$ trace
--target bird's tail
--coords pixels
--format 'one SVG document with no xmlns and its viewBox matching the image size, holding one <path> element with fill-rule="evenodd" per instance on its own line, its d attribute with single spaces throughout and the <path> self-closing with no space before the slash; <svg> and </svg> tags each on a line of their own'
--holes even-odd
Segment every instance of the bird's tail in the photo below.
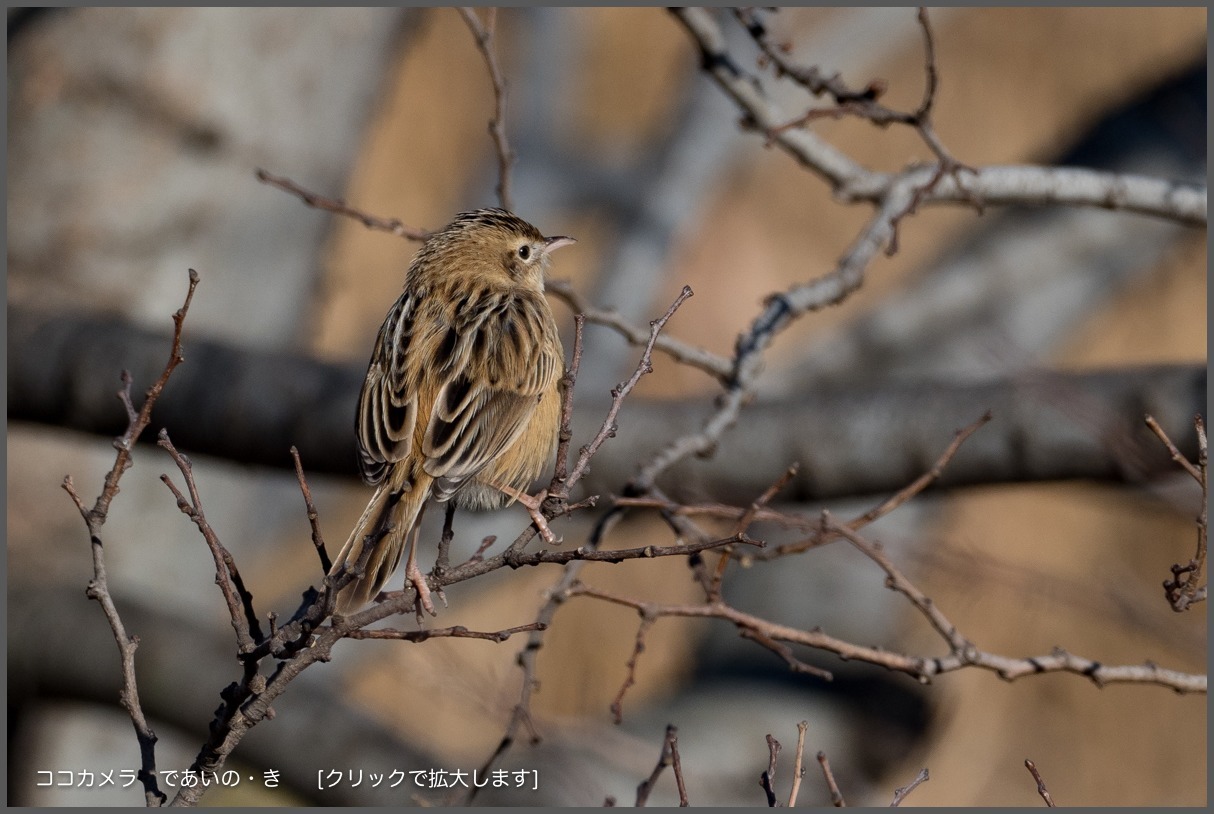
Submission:
<svg viewBox="0 0 1214 814">
<path fill-rule="evenodd" d="M 419 488 L 417 484 L 395 484 L 390 478 L 380 484 L 349 538 L 333 562 L 330 574 L 336 576 L 345 565 L 353 567 L 370 547 L 363 575 L 341 589 L 337 597 L 336 612 L 343 614 L 352 613 L 366 604 L 378 594 L 398 566 L 410 532 L 419 519 L 421 510 L 429 494 L 429 489 Z"/>
</svg>

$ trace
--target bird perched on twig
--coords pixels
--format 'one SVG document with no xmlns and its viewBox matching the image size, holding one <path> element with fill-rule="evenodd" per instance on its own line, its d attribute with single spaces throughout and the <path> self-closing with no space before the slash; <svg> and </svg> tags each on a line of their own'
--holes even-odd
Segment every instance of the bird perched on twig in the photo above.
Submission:
<svg viewBox="0 0 1214 814">
<path fill-rule="evenodd" d="M 417 530 L 428 498 L 475 510 L 498 509 L 516 500 L 525 505 L 544 538 L 553 538 L 539 510 L 540 501 L 524 492 L 550 462 L 556 449 L 560 410 L 559 383 L 564 373 L 564 356 L 555 322 L 544 295 L 543 276 L 553 251 L 575 241 L 565 236 L 544 237 L 535 227 L 503 209 L 482 209 L 462 214 L 426 240 L 406 272 L 403 292 L 388 313 L 377 338 L 360 396 L 356 423 L 360 467 L 365 482 L 378 488 L 331 568 L 333 576 L 365 559 L 364 574 L 338 592 L 337 611 L 349 614 L 376 596 L 397 566 L 411 531 L 406 577 L 417 589 L 419 606 L 434 614 L 428 586 L 416 565 Z"/>
</svg>

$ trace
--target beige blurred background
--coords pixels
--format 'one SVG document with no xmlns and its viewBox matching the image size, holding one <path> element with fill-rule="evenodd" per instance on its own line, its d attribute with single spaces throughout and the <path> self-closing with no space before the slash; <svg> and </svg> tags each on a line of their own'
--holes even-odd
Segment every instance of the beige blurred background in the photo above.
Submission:
<svg viewBox="0 0 1214 814">
<path fill-rule="evenodd" d="M 182 296 L 187 265 L 205 273 L 191 325 L 205 335 L 362 364 L 416 244 L 322 214 L 253 180 L 258 165 L 376 214 L 433 229 L 461 208 L 493 203 L 494 161 L 485 128 L 493 98 L 481 58 L 455 10 L 132 10 L 72 10 L 35 21 L 9 48 L 9 304 L 95 309 L 162 328 Z M 688 35 L 666 11 L 651 8 L 499 12 L 501 58 L 523 136 L 538 129 L 562 154 L 526 151 L 536 138 L 516 140 L 518 210 L 547 233 L 575 234 L 578 248 L 560 255 L 552 272 L 589 295 L 612 290 L 599 276 L 623 235 L 592 181 L 599 176 L 630 178 L 676 136 L 696 88 L 718 138 L 673 229 L 640 303 L 608 301 L 644 325 L 687 283 L 697 292 L 669 326 L 674 336 L 725 354 L 769 293 L 829 272 L 869 213 L 834 203 L 826 185 L 737 127 L 737 115 L 700 76 Z M 923 498 L 887 541 L 891 554 L 982 649 L 1012 656 L 1047 653 L 1055 644 L 1111 665 L 1149 660 L 1180 671 L 1205 671 L 1206 608 L 1174 615 L 1159 590 L 1169 564 L 1191 557 L 1198 494 L 1190 482 L 1162 492 L 1121 485 L 1067 482 L 974 488 Z M 924 765 L 932 777 L 909 798 L 916 805 L 1039 805 L 1023 760 L 1033 758 L 1061 805 L 1205 805 L 1206 699 L 1148 686 L 1097 687 L 1074 675 L 1033 676 L 1009 684 L 986 672 L 960 671 L 923 689 L 931 724 L 842 789 L 851 803 L 883 804 Z M 727 693 L 707 717 L 674 717 L 693 692 L 704 624 L 668 619 L 655 626 L 625 706 L 634 726 L 613 727 L 608 710 L 634 641 L 636 614 L 581 599 L 561 608 L 542 652 L 533 712 L 550 748 L 586 758 L 548 776 L 567 804 L 597 805 L 610 793 L 626 804 L 657 758 L 665 722 L 678 724 L 692 803 L 763 804 L 755 781 L 766 763 L 766 733 L 783 741 L 782 783 L 788 782 L 797 721 L 809 720 L 808 752 L 880 749 L 881 730 L 837 712 L 830 703 Z M 1200 58 L 1206 47 L 1206 10 L 1198 8 L 1050 9 L 932 10 L 940 79 L 935 128 L 954 155 L 971 165 L 1048 162 L 1104 115 Z M 477 765 L 495 748 L 518 692 L 519 642 L 439 641 L 418 645 L 351 641 L 317 680 L 340 681 L 356 705 L 451 766 Z M 1068 370 L 1206 360 L 1206 232 L 1189 230 L 1027 364 Z M 67 586 L 78 599 L 89 573 L 85 531 L 58 483 L 70 471 L 90 498 L 113 456 L 106 440 L 12 423 L 7 447 L 10 620 L 14 591 Z M 112 579 L 123 594 L 226 628 L 203 545 L 156 478 L 170 462 L 145 448 L 126 479 L 107 530 Z M 282 613 L 317 575 L 301 504 L 291 475 L 199 459 L 198 478 L 210 514 L 259 596 Z M 772 30 L 805 49 L 794 52 L 859 85 L 885 77 L 891 107 L 914 107 L 923 92 L 922 41 L 911 9 L 802 9 L 773 16 Z M 934 207 L 903 222 L 898 255 L 876 260 L 862 289 L 842 306 L 804 318 L 771 347 L 761 387 L 775 388 L 806 350 L 865 314 L 896 303 L 934 259 L 991 220 L 963 207 Z M 912 609 L 885 595 L 877 569 L 838 553 L 797 563 L 825 581 L 836 563 L 854 586 L 831 612 L 880 623 L 848 632 L 860 643 L 935 654 L 941 647 Z M 452 606 L 429 624 L 495 629 L 529 621 L 558 573 L 527 568 L 452 594 Z M 814 130 L 865 165 L 890 172 L 931 157 L 910 132 L 848 120 L 815 122 Z M 698 600 L 684 564 L 672 560 L 586 568 L 583 581 L 609 591 L 673 602 Z M 359 483 L 320 477 L 312 482 L 328 537 L 342 538 L 369 496 Z M 712 396 L 712 380 L 661 358 L 638 397 Z M 71 716 L 22 717 L 48 752 L 72 738 Z M 616 546 L 670 541 L 660 521 L 631 521 Z M 181 123 L 217 134 L 218 143 L 182 159 Z M 813 765 L 800 792 L 803 806 L 828 802 Z M 604 346 L 607 382 L 636 357 Z M 572 190 L 560 180 L 579 159 L 598 169 Z M 133 747 L 128 724 L 111 718 L 112 750 Z M 11 162 L 52 148 L 58 168 Z M 714 777 L 732 772 L 746 780 L 715 795 Z M 10 775 L 10 802 L 64 802 L 20 793 Z M 317 90 L 327 82 L 358 89 L 357 98 Z M 234 90 L 247 82 L 261 94 L 251 101 Z M 205 722 L 183 740 L 187 757 Z M 492 519 L 468 527 L 495 534 Z M 525 745 L 512 758 L 528 766 Z"/>
</svg>

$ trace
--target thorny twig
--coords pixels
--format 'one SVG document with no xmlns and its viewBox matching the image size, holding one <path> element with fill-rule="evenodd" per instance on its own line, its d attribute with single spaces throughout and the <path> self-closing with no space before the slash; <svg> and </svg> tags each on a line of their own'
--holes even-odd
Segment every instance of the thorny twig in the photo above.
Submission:
<svg viewBox="0 0 1214 814">
<path fill-rule="evenodd" d="M 463 626 L 432 629 L 404 630 L 385 628 L 364 629 L 350 630 L 345 637 L 352 639 L 378 639 L 401 640 L 418 643 L 434 638 L 466 638 L 487 640 L 500 643 L 505 641 L 516 633 L 543 630 L 543 626 L 535 622 L 491 632 L 472 631 Z"/>
</svg>

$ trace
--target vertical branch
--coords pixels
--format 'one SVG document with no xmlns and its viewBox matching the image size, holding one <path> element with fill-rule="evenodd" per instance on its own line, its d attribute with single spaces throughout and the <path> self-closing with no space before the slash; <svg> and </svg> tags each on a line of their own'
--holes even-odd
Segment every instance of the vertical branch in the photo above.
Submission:
<svg viewBox="0 0 1214 814">
<path fill-rule="evenodd" d="M 290 450 L 294 463 L 297 477 L 305 503 L 307 515 L 311 530 L 312 541 L 319 557 L 322 569 L 322 574 L 328 574 L 332 567 L 332 563 L 327 551 L 319 525 L 319 516 L 312 499 L 311 493 L 304 474 L 300 455 L 296 447 L 292 446 Z"/>
<path fill-rule="evenodd" d="M 925 69 L 926 79 L 923 99 L 913 117 L 923 124 L 928 124 L 933 106 L 938 85 L 938 76 L 935 59 L 935 51 L 933 38 L 926 7 L 919 7 L 917 14 L 917 19 L 923 30 L 925 45 Z"/>
<path fill-rule="evenodd" d="M 135 410 L 131 394 L 132 376 L 124 370 L 121 377 L 123 386 L 118 395 L 126 410 L 129 425 L 123 435 L 115 439 L 114 445 L 118 452 L 113 466 L 105 477 L 102 491 L 91 509 L 87 508 L 76 490 L 71 475 L 65 477 L 62 485 L 83 518 L 90 537 L 94 575 L 88 584 L 86 595 L 100 604 L 118 647 L 121 661 L 122 683 L 120 702 L 130 715 L 140 748 L 141 766 L 137 776 L 144 788 L 145 800 L 148 806 L 162 806 L 168 797 L 159 789 L 156 778 L 155 745 L 158 739 L 148 723 L 141 707 L 135 670 L 134 655 L 139 643 L 138 637 L 127 633 L 109 590 L 103 542 L 99 531 L 108 518 L 108 509 L 118 492 L 121 475 L 132 466 L 132 448 L 149 423 L 152 410 L 174 370 L 183 361 L 181 339 L 184 322 L 200 277 L 195 270 L 190 269 L 188 291 L 182 307 L 173 315 L 174 331 L 170 356 L 161 375 L 146 393 L 144 403 L 139 411 Z"/>
<path fill-rule="evenodd" d="M 769 749 L 769 763 L 767 769 L 761 774 L 760 783 L 766 795 L 768 807 L 780 807 L 781 803 L 777 799 L 774 787 L 774 778 L 778 755 L 782 748 L 780 743 L 770 733 L 766 737 Z"/>
<path fill-rule="evenodd" d="M 128 635 L 109 590 L 103 544 L 98 530 L 105 517 L 96 519 L 85 506 L 75 489 L 72 479 L 68 474 L 62 484 L 84 518 L 89 530 L 93 556 L 94 576 L 87 585 L 86 596 L 100 604 L 119 649 L 121 663 L 122 685 L 119 696 L 120 703 L 130 716 L 140 749 L 141 766 L 137 776 L 143 785 L 146 805 L 150 807 L 161 807 L 167 800 L 167 796 L 159 789 L 156 777 L 155 746 L 158 738 L 148 723 L 141 706 L 136 676 L 134 658 L 139 642 L 138 636 Z"/>
<path fill-rule="evenodd" d="M 689 804 L 681 771 L 681 764 L 678 753 L 677 742 L 677 728 L 673 725 L 668 725 L 659 759 L 649 777 L 637 787 L 636 807 L 644 807 L 659 777 L 666 767 L 673 764 L 680 798 L 680 806 L 686 808 Z"/>
<path fill-rule="evenodd" d="M 1195 556 L 1186 564 L 1173 564 L 1170 569 L 1173 577 L 1163 582 L 1166 598 L 1174 611 L 1182 612 L 1207 598 L 1207 587 L 1197 588 L 1206 561 L 1208 540 L 1208 442 L 1203 418 L 1199 414 L 1193 418 L 1198 439 L 1198 462 L 1196 466 L 1182 454 L 1155 419 L 1148 414 L 1145 418 L 1145 423 L 1167 448 L 1173 460 L 1188 472 L 1199 484 L 1202 494 L 1200 514 L 1197 518 L 1198 536 Z"/>
<path fill-rule="evenodd" d="M 793 781 L 788 804 L 789 809 L 795 807 L 801 782 L 805 772 L 803 764 L 804 746 L 808 725 L 808 721 L 802 721 L 797 725 L 798 733 L 793 772 Z"/>
<path fill-rule="evenodd" d="M 476 40 L 477 47 L 485 61 L 494 90 L 495 106 L 494 116 L 489 123 L 489 131 L 497 154 L 499 167 L 499 180 L 496 190 L 501 205 L 504 209 L 514 211 L 510 195 L 510 174 L 515 156 L 509 145 L 505 130 L 505 122 L 507 97 L 506 82 L 497 59 L 494 46 L 496 23 L 496 8 L 488 8 L 484 25 L 471 7 L 460 7 L 459 12 Z"/>
<path fill-rule="evenodd" d="M 264 638 L 254 607 L 251 593 L 247 590 L 231 553 L 223 544 L 205 516 L 199 492 L 193 475 L 192 464 L 172 443 L 166 430 L 162 429 L 159 434 L 158 445 L 166 449 L 180 470 L 186 482 L 186 493 L 182 493 L 173 483 L 167 474 L 162 474 L 161 479 L 173 494 L 179 509 L 198 527 L 212 555 L 216 570 L 216 581 L 227 604 L 232 626 L 236 633 L 239 652 L 243 655 L 252 653 Z"/>
<path fill-rule="evenodd" d="M 586 317 L 585 313 L 577 313 L 575 317 L 575 331 L 571 362 L 562 380 L 562 407 L 560 420 L 556 458 L 553 480 L 548 494 L 567 499 L 568 458 L 569 446 L 572 439 L 572 417 L 574 390 L 583 352 L 583 340 Z"/>
</svg>

